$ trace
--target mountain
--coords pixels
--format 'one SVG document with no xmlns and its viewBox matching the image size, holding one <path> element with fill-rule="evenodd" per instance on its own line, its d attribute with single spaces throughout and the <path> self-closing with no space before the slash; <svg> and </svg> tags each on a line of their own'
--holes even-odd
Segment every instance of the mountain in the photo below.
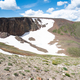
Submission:
<svg viewBox="0 0 80 80">
<path fill-rule="evenodd" d="M 37 19 L 34 24 L 34 20 L 33 22 L 32 18 L 0 18 L 0 31 L 2 32 L 6 32 L 11 35 L 16 35 L 20 36 L 24 34 L 25 32 L 29 32 L 31 29 L 33 31 L 38 29 L 38 28 L 41 26 L 37 24 Z"/>
<path fill-rule="evenodd" d="M 47 18 L 28 17 L 22 17 L 18 18 L 0 18 L 0 46 L 1 52 L 4 51 L 4 53 L 8 52 L 12 53 L 19 54 L 23 55 L 31 53 L 31 55 L 36 53 L 39 54 L 55 55 L 66 56 L 66 55 L 73 56 L 77 57 L 80 56 L 80 22 L 76 22 L 70 21 L 63 19 Z"/>
<path fill-rule="evenodd" d="M 48 31 L 52 31 L 55 36 L 56 36 L 55 40 L 58 39 L 59 41 L 59 45 L 63 46 L 61 47 L 65 49 L 64 52 L 66 54 L 70 56 L 76 56 L 74 57 L 78 56 L 76 57 L 80 56 L 80 22 L 74 22 L 63 19 L 55 19 L 54 28 L 53 28 Z"/>
</svg>

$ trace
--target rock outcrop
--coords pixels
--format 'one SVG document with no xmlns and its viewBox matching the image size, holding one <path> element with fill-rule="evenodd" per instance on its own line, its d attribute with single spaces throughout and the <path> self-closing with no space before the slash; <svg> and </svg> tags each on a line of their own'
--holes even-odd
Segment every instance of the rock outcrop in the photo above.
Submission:
<svg viewBox="0 0 80 80">
<path fill-rule="evenodd" d="M 0 36 L 1 38 L 5 38 L 6 37 L 10 35 L 8 34 L 16 36 L 20 36 L 24 34 L 25 32 L 34 31 L 42 27 L 46 27 L 47 24 L 43 24 L 42 26 L 42 23 L 40 19 L 51 19 L 55 21 L 54 25 L 49 31 L 51 32 L 55 29 L 57 29 L 64 25 L 69 24 L 67 23 L 72 24 L 73 22 L 63 19 L 48 18 L 40 18 L 34 17 L 36 18 L 28 17 L 17 17 L 19 18 L 15 17 L 17 18 L 0 18 Z M 4 35 L 3 33 L 4 31 Z"/>
<path fill-rule="evenodd" d="M 29 32 L 30 30 L 34 31 L 40 28 L 41 26 L 41 25 L 37 23 L 41 21 L 40 20 L 35 18 L 34 21 L 32 18 L 22 17 L 20 18 L 0 18 L 0 32 L 6 32 L 11 35 L 15 35 L 20 36 L 24 34 L 25 32 Z M 5 37 L 6 37 L 6 36 L 5 35 Z"/>
<path fill-rule="evenodd" d="M 0 32 L 0 38 L 5 38 L 10 35 L 6 32 Z"/>
</svg>

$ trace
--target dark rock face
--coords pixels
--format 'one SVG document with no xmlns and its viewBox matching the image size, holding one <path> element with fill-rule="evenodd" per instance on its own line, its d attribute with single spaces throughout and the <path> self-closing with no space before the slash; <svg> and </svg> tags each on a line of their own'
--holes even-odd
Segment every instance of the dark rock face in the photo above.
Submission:
<svg viewBox="0 0 80 80">
<path fill-rule="evenodd" d="M 0 30 L 1 34 L 0 32 L 0 37 L 4 38 L 8 36 L 10 33 L 10 35 L 19 36 L 23 35 L 25 32 L 34 31 L 42 27 L 46 27 L 47 23 L 43 25 L 42 26 L 42 21 L 39 19 L 51 19 L 55 21 L 54 25 L 55 26 L 51 28 L 51 31 L 55 29 L 61 28 L 60 27 L 65 25 L 69 23 L 70 24 L 74 24 L 72 23 L 74 22 L 63 19 L 47 18 L 38 18 L 34 17 L 36 18 L 22 17 L 18 17 L 20 18 L 0 18 Z M 3 33 L 4 31 L 4 35 Z"/>
<path fill-rule="evenodd" d="M 37 24 L 35 24 L 35 22 L 31 19 L 33 18 L 22 17 L 24 18 L 0 18 L 0 32 L 6 32 L 11 35 L 15 35 L 20 36 L 24 34 L 25 32 L 29 32 L 31 30 L 37 30 L 38 28 Z"/>
</svg>

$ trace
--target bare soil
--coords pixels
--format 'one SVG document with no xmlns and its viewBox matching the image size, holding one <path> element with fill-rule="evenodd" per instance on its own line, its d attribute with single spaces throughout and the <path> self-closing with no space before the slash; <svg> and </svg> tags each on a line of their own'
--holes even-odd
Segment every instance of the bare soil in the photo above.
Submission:
<svg viewBox="0 0 80 80">
<path fill-rule="evenodd" d="M 63 52 L 61 53 L 63 53 L 69 56 L 70 56 L 67 51 L 68 48 L 71 47 L 80 47 L 80 45 L 73 43 L 68 43 L 68 41 L 74 41 L 80 43 L 80 40 L 76 38 L 75 37 L 68 34 L 61 35 L 57 33 L 53 33 L 54 28 L 55 29 L 58 29 L 62 26 L 68 24 L 73 24 L 74 22 L 63 19 L 55 19 L 54 18 L 55 22 L 53 26 L 54 27 L 51 27 L 48 31 L 55 35 L 55 39 L 48 44 L 52 44 L 50 45 L 55 44 L 53 43 L 58 42 L 58 45 L 61 45 L 61 48 L 65 50 L 62 50 L 57 53 Z"/>
<path fill-rule="evenodd" d="M 25 40 L 18 36 L 14 38 L 16 39 L 22 43 L 24 43 L 24 42 L 29 44 L 31 46 L 35 48 L 40 51 L 45 52 L 45 53 L 48 52 L 47 50 L 37 46 L 32 44 L 32 43 L 29 42 Z"/>
<path fill-rule="evenodd" d="M 36 40 L 32 37 L 30 37 L 29 39 L 30 41 L 34 41 Z"/>
</svg>

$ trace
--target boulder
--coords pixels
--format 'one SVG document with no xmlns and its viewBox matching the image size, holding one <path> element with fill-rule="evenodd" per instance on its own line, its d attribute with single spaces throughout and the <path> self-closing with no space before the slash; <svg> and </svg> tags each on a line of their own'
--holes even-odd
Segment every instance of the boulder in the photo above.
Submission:
<svg viewBox="0 0 80 80">
<path fill-rule="evenodd" d="M 6 32 L 0 32 L 0 38 L 5 38 L 9 36 L 10 35 Z"/>
</svg>

